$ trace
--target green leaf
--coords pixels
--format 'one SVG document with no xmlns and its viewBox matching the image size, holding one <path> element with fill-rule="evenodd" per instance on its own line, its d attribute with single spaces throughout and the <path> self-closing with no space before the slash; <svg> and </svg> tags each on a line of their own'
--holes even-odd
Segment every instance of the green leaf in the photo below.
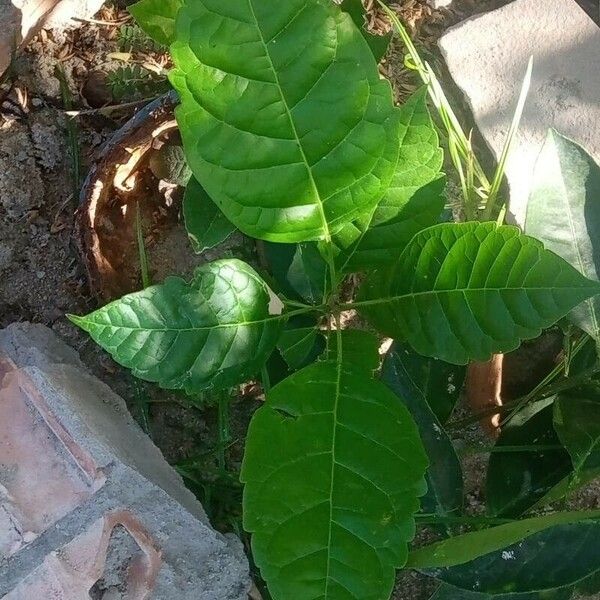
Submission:
<svg viewBox="0 0 600 600">
<path fill-rule="evenodd" d="M 561 441 L 571 457 L 577 480 L 582 472 L 600 469 L 600 392 L 596 386 L 587 386 L 571 393 L 559 395 L 554 405 L 554 427 Z"/>
<path fill-rule="evenodd" d="M 276 242 L 327 240 L 347 223 L 371 211 L 387 189 L 397 163 L 399 122 L 389 83 L 381 79 L 370 48 L 348 15 L 328 0 L 227 0 L 185 0 L 177 21 L 177 39 L 171 50 L 176 67 L 170 78 L 182 101 L 176 113 L 187 155 L 193 173 L 230 220 L 247 235 Z"/>
<path fill-rule="evenodd" d="M 356 306 L 373 324 L 390 337 L 407 341 L 418 353 L 456 364 L 465 364 L 470 360 L 486 361 L 495 353 L 504 353 L 516 349 L 522 340 L 534 338 L 584 300 L 600 292 L 600 284 L 586 279 L 562 259 L 544 248 L 540 242 L 522 234 L 513 226 L 498 226 L 494 223 L 444 223 L 430 228 L 416 235 L 398 260 L 389 271 L 379 271 L 369 277 L 363 286 Z"/>
<path fill-rule="evenodd" d="M 486 483 L 486 496 L 488 509 L 491 514 L 501 516 L 516 517 L 533 506 L 557 484 L 572 471 L 571 462 L 568 454 L 562 447 L 553 426 L 552 418 L 554 397 L 531 404 L 511 419 L 507 425 L 503 427 L 495 446 L 497 450 L 508 447 L 527 447 L 527 450 L 515 452 L 492 452 L 489 462 Z"/>
<path fill-rule="evenodd" d="M 220 244 L 236 231 L 236 227 L 229 221 L 193 176 L 187 185 L 183 202 L 183 214 L 188 235 L 195 253 L 199 254 Z"/>
<path fill-rule="evenodd" d="M 140 27 L 146 33 L 154 40 L 160 44 L 169 46 L 174 40 L 175 36 L 175 22 L 179 9 L 184 5 L 184 0 L 142 0 L 130 6 L 129 10 Z"/>
<path fill-rule="evenodd" d="M 286 244 L 266 243 L 264 244 L 265 254 L 272 274 L 286 296 L 303 300 L 311 304 L 320 304 L 323 300 L 328 275 L 327 266 L 320 253 L 315 243 Z"/>
<path fill-rule="evenodd" d="M 184 151 L 182 146 L 174 145 L 165 145 L 159 150 L 152 153 L 149 162 L 149 166 L 154 176 L 167 182 L 168 183 L 184 187 L 188 186 L 191 176 L 191 171 L 186 161 Z"/>
<path fill-rule="evenodd" d="M 285 318 L 281 313 L 281 303 L 251 267 L 236 259 L 217 261 L 198 267 L 190 284 L 177 277 L 167 278 L 164 283 L 124 297 L 84 317 L 70 316 L 71 320 L 84 330 L 120 364 L 132 370 L 134 375 L 145 380 L 158 383 L 165 389 L 184 389 L 188 394 L 211 388 L 226 388 L 245 381 L 256 374 L 274 348 Z"/>
<path fill-rule="evenodd" d="M 271 390 L 264 405 L 255 414 L 250 425 L 241 476 L 246 485 L 244 495 L 244 526 L 252 535 L 253 554 L 274 600 L 339 600 L 351 598 L 387 600 L 393 588 L 395 571 L 406 562 L 407 543 L 415 534 L 414 513 L 419 509 L 418 497 L 425 492 L 424 476 L 426 459 L 415 425 L 408 412 L 385 386 L 376 380 L 365 378 L 364 371 L 330 361 L 315 363 L 296 373 Z"/>
<path fill-rule="evenodd" d="M 424 569 L 445 568 L 467 564 L 485 555 L 503 550 L 514 545 L 534 535 L 559 525 L 596 524 L 593 519 L 600 519 L 600 511 L 574 511 L 570 512 L 560 512 L 516 521 L 490 528 L 471 532 L 450 538 L 416 550 L 411 553 L 406 566 L 411 568 Z"/>
<path fill-rule="evenodd" d="M 277 345 L 284 360 L 291 369 L 299 369 L 306 365 L 312 358 L 316 359 L 319 351 L 315 352 L 319 331 L 315 326 L 310 327 L 288 328 L 283 331 Z"/>
<path fill-rule="evenodd" d="M 495 595 L 478 593 L 454 587 L 443 583 L 433 596 L 429 600 L 568 600 L 572 597 L 573 591 L 572 587 L 565 588 L 538 593 L 538 592 L 519 594 L 499 594 Z"/>
<path fill-rule="evenodd" d="M 379 353 L 380 340 L 372 333 L 367 331 L 355 329 L 347 329 L 341 331 L 343 360 L 345 364 L 352 364 L 355 368 L 363 370 L 368 377 L 372 377 L 374 372 L 379 368 L 381 361 Z M 335 331 L 331 331 L 329 343 L 326 353 L 326 359 L 333 360 L 337 357 L 338 349 L 338 337 Z"/>
<path fill-rule="evenodd" d="M 344 0 L 341 4 L 341 8 L 349 14 L 357 27 L 361 32 L 368 44 L 377 62 L 380 62 L 385 55 L 389 46 L 392 36 L 391 32 L 385 35 L 376 35 L 371 33 L 366 29 L 365 22 L 365 10 L 361 0 Z"/>
<path fill-rule="evenodd" d="M 396 342 L 394 348 L 397 359 L 401 362 L 404 375 L 402 379 L 406 392 L 412 395 L 419 394 L 423 396 L 436 417 L 441 423 L 445 423 L 449 418 L 461 394 L 466 375 L 466 368 L 461 365 L 453 365 L 437 359 L 424 357 L 416 353 L 406 344 Z"/>
<path fill-rule="evenodd" d="M 426 104 L 427 88 L 421 88 L 400 109 L 401 122 L 399 139 L 400 147 L 400 156 L 391 186 L 372 214 L 348 225 L 335 236 L 334 241 L 341 254 L 336 260 L 347 270 L 362 270 L 369 267 L 386 265 L 395 262 L 411 239 L 420 231 L 439 222 L 444 206 L 445 177 L 441 172 L 443 161 L 443 152 L 439 144 L 439 139 Z"/>
<path fill-rule="evenodd" d="M 451 441 L 429 406 L 419 386 L 419 382 L 415 383 L 406 369 L 402 350 L 391 349 L 386 356 L 382 371 L 382 380 L 398 397 L 411 413 L 417 425 L 429 459 L 429 466 L 426 476 L 428 491 L 421 503 L 424 512 L 445 516 L 461 511 L 463 504 L 463 480 L 461 466 Z"/>
<path fill-rule="evenodd" d="M 596 542 L 600 531 L 600 521 L 588 519 L 555 524 L 501 548 L 486 552 L 479 552 L 480 556 L 459 565 L 456 560 L 435 562 L 451 562 L 455 565 L 425 569 L 424 572 L 456 587 L 487 594 L 498 594 L 544 592 L 571 586 L 588 577 L 600 569 L 600 545 Z M 473 554 L 487 545 L 489 539 L 498 527 L 452 538 L 454 545 L 469 543 L 474 548 L 468 553 Z M 535 518 L 542 519 L 565 516 L 559 514 Z M 523 521 L 501 526 L 505 527 L 523 525 Z"/>
<path fill-rule="evenodd" d="M 535 169 L 533 187 L 528 203 L 526 222 L 526 232 L 542 241 L 545 246 L 563 258 L 587 278 L 598 281 L 600 273 L 600 168 L 581 147 L 554 131 L 550 130 Z M 600 343 L 600 299 L 596 297 L 588 300 L 569 313 L 569 319 Z"/>
</svg>

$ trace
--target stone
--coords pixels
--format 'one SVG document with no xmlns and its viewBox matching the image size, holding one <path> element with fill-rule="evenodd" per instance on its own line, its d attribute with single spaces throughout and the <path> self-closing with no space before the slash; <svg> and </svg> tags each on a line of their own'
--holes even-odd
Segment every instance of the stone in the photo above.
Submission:
<svg viewBox="0 0 600 600">
<path fill-rule="evenodd" d="M 240 541 L 233 536 L 224 536 L 213 530 L 200 504 L 131 417 L 122 399 L 84 369 L 76 353 L 42 325 L 19 324 L 0 331 L 0 596 L 6 600 L 30 600 L 34 598 L 52 598 L 58 600 L 100 599 L 215 600 L 246 600 L 251 585 L 247 563 Z"/>
<path fill-rule="evenodd" d="M 600 54 L 600 29 L 574 0 L 516 0 L 499 9 L 468 20 L 449 30 L 440 40 L 439 45 L 452 77 L 467 99 L 478 128 L 495 156 L 499 158 L 513 116 L 529 57 L 533 56 L 533 74 L 531 86 L 516 142 L 508 161 L 506 172 L 510 187 L 510 220 L 523 226 L 534 166 L 548 129 L 552 127 L 581 145 L 600 162 L 600 78 L 598 74 L 598 58 Z"/>
<path fill-rule="evenodd" d="M 452 0 L 428 0 L 429 5 L 433 8 L 436 9 L 443 8 L 449 6 L 452 2 Z"/>
</svg>

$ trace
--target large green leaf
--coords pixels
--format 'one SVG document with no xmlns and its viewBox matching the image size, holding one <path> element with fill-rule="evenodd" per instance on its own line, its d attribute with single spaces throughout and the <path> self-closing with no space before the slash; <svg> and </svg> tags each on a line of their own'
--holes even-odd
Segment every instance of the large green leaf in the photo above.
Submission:
<svg viewBox="0 0 600 600">
<path fill-rule="evenodd" d="M 516 348 L 522 340 L 534 338 L 584 300 L 600 292 L 600 284 L 586 279 L 565 261 L 543 247 L 537 240 L 521 234 L 517 228 L 489 223 L 438 224 L 416 235 L 390 270 L 374 272 L 364 284 L 356 306 L 380 330 L 391 337 L 407 341 L 418 353 L 462 365 L 471 360 L 487 361 L 493 353 L 507 352 Z"/>
<path fill-rule="evenodd" d="M 241 478 L 246 485 L 244 495 L 244 526 L 251 533 L 254 556 L 274 600 L 346 600 L 350 598 L 365 600 L 387 600 L 393 588 L 395 569 L 406 563 L 407 543 L 415 533 L 414 513 L 418 510 L 418 499 L 425 491 L 426 457 L 415 425 L 406 409 L 382 383 L 366 377 L 363 370 L 329 361 L 315 363 L 296 373 L 271 390 L 264 405 L 255 413 L 249 429 Z"/>
<path fill-rule="evenodd" d="M 302 368 L 311 362 L 317 359 L 324 346 L 324 340 L 317 327 L 314 323 L 306 322 L 297 323 L 290 319 L 286 328 L 282 333 L 277 345 L 281 355 L 291 370 L 296 370 Z"/>
<path fill-rule="evenodd" d="M 239 260 L 229 259 L 212 262 L 198 268 L 190 284 L 177 277 L 167 278 L 163 283 L 126 296 L 84 317 L 70 316 L 71 320 L 84 330 L 120 364 L 131 369 L 137 377 L 157 383 L 168 389 L 183 389 L 190 393 L 209 388 L 225 388 L 242 382 L 255 375 L 274 348 L 285 318 L 281 313 L 282 305 L 252 268 Z"/>
<path fill-rule="evenodd" d="M 229 221 L 208 195 L 196 179 L 192 177 L 186 188 L 183 204 L 183 213 L 186 227 L 190 241 L 196 253 L 201 253 L 225 241 L 230 235 L 236 231 L 236 227 Z"/>
<path fill-rule="evenodd" d="M 167 45 L 171 44 L 175 37 L 175 21 L 178 11 L 183 5 L 184 0 L 141 0 L 129 7 L 129 10 L 141 28 L 153 39 L 160 44 Z"/>
<path fill-rule="evenodd" d="M 355 369 L 362 369 L 367 377 L 372 377 L 375 371 L 380 367 L 381 361 L 379 352 L 380 340 L 372 332 L 355 329 L 347 329 L 341 331 L 339 334 L 335 331 L 331 332 L 328 346 L 325 354 L 326 358 L 333 360 L 337 357 L 338 347 L 338 334 L 341 337 L 342 343 L 343 360 L 345 364 L 351 363 Z"/>
<path fill-rule="evenodd" d="M 398 164 L 390 188 L 372 213 L 344 227 L 334 238 L 337 249 L 341 253 L 337 260 L 345 270 L 360 270 L 371 267 L 390 264 L 397 260 L 406 245 L 421 230 L 439 222 L 444 206 L 445 177 L 441 173 L 443 162 L 443 152 L 426 104 L 427 90 L 423 88 L 414 94 L 400 109 L 401 121 L 399 140 L 400 154 Z"/>
<path fill-rule="evenodd" d="M 543 592 L 571 586 L 588 577 L 600 569 L 600 546 L 597 539 L 600 532 L 600 520 L 580 520 L 575 522 L 558 524 L 528 536 L 513 544 L 482 555 L 468 562 L 452 566 L 425 569 L 426 573 L 454 586 L 486 594 L 498 594 Z M 468 541 L 476 549 L 478 540 L 474 533 L 459 537 L 465 538 L 470 535 Z M 476 533 L 490 535 L 493 529 Z"/>
<path fill-rule="evenodd" d="M 538 593 L 538 592 L 519 594 L 499 594 L 495 595 L 478 593 L 451 586 L 443 583 L 429 600 L 568 600 L 572 597 L 573 591 L 572 587 L 565 588 Z"/>
<path fill-rule="evenodd" d="M 402 380 L 406 386 L 407 393 L 422 395 L 437 418 L 442 424 L 447 421 L 461 395 L 466 375 L 466 369 L 464 365 L 455 365 L 433 358 L 425 357 L 414 352 L 411 347 L 406 344 L 396 342 L 394 347 L 397 358 L 402 364 L 402 370 L 405 375 Z"/>
<path fill-rule="evenodd" d="M 451 441 L 427 403 L 419 385 L 424 382 L 414 382 L 405 366 L 402 349 L 394 348 L 387 354 L 382 371 L 382 380 L 400 399 L 408 408 L 417 424 L 421 437 L 429 458 L 429 466 L 426 476 L 428 491 L 421 504 L 424 512 L 445 516 L 460 511 L 463 505 L 463 480 L 461 466 Z"/>
<path fill-rule="evenodd" d="M 552 415 L 554 397 L 531 404 L 511 419 L 509 423 L 503 427 L 489 461 L 486 483 L 486 499 L 489 512 L 494 515 L 513 517 L 518 516 L 541 500 L 551 489 L 572 472 L 572 466 L 568 454 L 561 445 L 553 426 Z M 515 449 L 524 448 L 520 451 L 501 451 Z"/>
<path fill-rule="evenodd" d="M 600 273 L 600 168 L 580 146 L 551 130 L 536 165 L 532 190 L 528 203 L 526 222 L 526 232 L 542 241 L 551 250 L 563 258 L 589 279 L 598 280 Z M 600 298 L 588 299 L 569 314 L 568 318 L 600 342 Z"/>
<path fill-rule="evenodd" d="M 171 47 L 176 68 L 170 77 L 182 100 L 176 114 L 192 172 L 229 219 L 248 235 L 277 242 L 293 242 L 326 239 L 349 222 L 370 212 L 386 191 L 398 159 L 398 113 L 393 104 L 390 85 L 379 77 L 377 66 L 366 41 L 347 14 L 329 0 L 186 0 L 178 14 L 176 42 Z"/>
<path fill-rule="evenodd" d="M 577 478 L 585 471 L 596 471 L 600 469 L 600 392 L 596 386 L 587 386 L 568 394 L 559 395 L 554 406 L 554 426 L 559 437 L 571 457 Z"/>
</svg>

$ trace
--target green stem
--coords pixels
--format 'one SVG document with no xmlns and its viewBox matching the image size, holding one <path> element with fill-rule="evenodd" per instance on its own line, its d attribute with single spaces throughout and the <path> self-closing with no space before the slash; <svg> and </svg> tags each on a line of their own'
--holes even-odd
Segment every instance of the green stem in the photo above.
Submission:
<svg viewBox="0 0 600 600">
<path fill-rule="evenodd" d="M 473 525 L 500 525 L 513 522 L 513 519 L 494 518 L 482 516 L 448 516 L 436 515 L 434 512 L 429 514 L 419 514 L 415 515 L 416 523 L 420 525 L 429 524 L 444 524 L 442 523 Z"/>
<path fill-rule="evenodd" d="M 142 228 L 142 223 L 139 202 L 136 202 L 135 226 L 136 234 L 142 281 L 143 289 L 150 287 L 152 283 L 149 271 L 149 264 L 145 246 Z"/>
<path fill-rule="evenodd" d="M 261 373 L 261 380 L 264 393 L 266 394 L 270 391 L 271 387 L 270 378 L 266 364 L 262 366 Z"/>
<path fill-rule="evenodd" d="M 469 446 L 462 449 L 460 453 L 462 456 L 466 456 L 479 454 L 498 453 L 509 453 L 532 452 L 536 452 L 552 450 L 560 450 L 565 448 L 561 445 L 555 444 L 553 445 L 532 445 L 510 446 Z"/>
<path fill-rule="evenodd" d="M 220 392 L 218 400 L 218 465 L 221 473 L 226 473 L 227 469 L 226 460 L 226 451 L 227 445 L 230 439 L 230 416 L 229 412 L 230 406 L 230 394 L 228 389 Z"/>
</svg>

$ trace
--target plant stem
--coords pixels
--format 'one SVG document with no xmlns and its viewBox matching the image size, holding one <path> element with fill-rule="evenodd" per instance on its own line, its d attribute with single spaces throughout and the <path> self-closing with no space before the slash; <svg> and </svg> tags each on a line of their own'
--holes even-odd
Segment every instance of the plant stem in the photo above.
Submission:
<svg viewBox="0 0 600 600">
<path fill-rule="evenodd" d="M 434 512 L 429 514 L 419 514 L 415 515 L 416 524 L 439 524 L 444 523 L 472 525 L 499 525 L 509 523 L 514 521 L 514 519 L 506 519 L 481 516 L 448 516 L 436 515 Z"/>
<path fill-rule="evenodd" d="M 564 449 L 563 445 L 556 444 L 552 445 L 533 445 L 511 446 L 470 446 L 463 448 L 460 452 L 461 456 L 466 456 L 479 454 L 500 453 L 538 452 L 543 451 Z"/>
<path fill-rule="evenodd" d="M 140 265 L 143 289 L 150 287 L 152 283 L 149 271 L 149 266 L 142 229 L 141 215 L 139 201 L 136 204 L 135 227 Z"/>
<path fill-rule="evenodd" d="M 220 392 L 218 400 L 218 463 L 221 473 L 226 473 L 227 469 L 226 460 L 226 448 L 230 438 L 230 416 L 229 412 L 230 404 L 230 394 L 228 389 Z"/>
<path fill-rule="evenodd" d="M 261 380 L 264 393 L 267 394 L 270 390 L 271 389 L 270 378 L 266 364 L 262 366 L 261 373 Z"/>
</svg>

